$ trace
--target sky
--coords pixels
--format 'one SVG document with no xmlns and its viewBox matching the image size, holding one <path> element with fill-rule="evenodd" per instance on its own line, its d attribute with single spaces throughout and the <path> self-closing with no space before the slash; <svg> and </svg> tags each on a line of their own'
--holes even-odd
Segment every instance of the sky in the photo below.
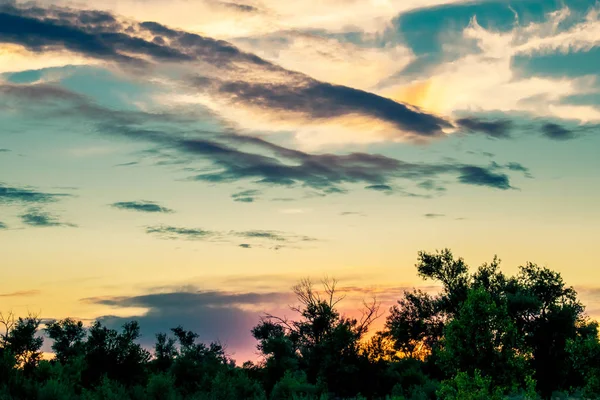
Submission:
<svg viewBox="0 0 600 400">
<path fill-rule="evenodd" d="M 180 325 L 198 332 L 202 340 L 220 340 L 236 360 L 255 357 L 255 343 L 249 332 L 264 311 L 292 317 L 290 287 L 300 279 L 336 278 L 350 315 L 363 298 L 378 297 L 384 311 L 410 287 L 437 288 L 420 280 L 414 267 L 418 252 L 449 248 L 474 268 L 498 255 L 504 272 L 512 274 L 529 260 L 557 271 L 578 290 L 591 316 L 600 316 L 600 271 L 594 256 L 600 237 L 600 156 L 600 2 L 576 0 L 463 1 L 457 0 L 311 0 L 292 2 L 273 0 L 202 0 L 0 1 L 0 250 L 1 254 L 0 309 L 52 318 L 98 319 L 115 328 L 132 318 L 140 320 L 144 343 L 151 345 L 155 333 Z"/>
</svg>

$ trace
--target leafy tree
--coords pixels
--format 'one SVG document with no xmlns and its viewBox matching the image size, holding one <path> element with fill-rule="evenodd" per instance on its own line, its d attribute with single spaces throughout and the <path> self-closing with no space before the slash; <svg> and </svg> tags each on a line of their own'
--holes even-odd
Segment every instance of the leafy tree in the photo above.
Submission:
<svg viewBox="0 0 600 400">
<path fill-rule="evenodd" d="M 443 345 L 440 350 L 440 359 L 453 376 L 459 371 L 467 372 L 472 376 L 476 370 L 497 387 L 502 387 L 512 390 L 525 385 L 521 378 L 526 375 L 525 359 L 518 354 L 519 346 L 519 340 L 514 324 L 508 315 L 505 303 L 496 304 L 489 293 L 480 287 L 469 291 L 467 299 L 462 305 L 457 315 L 447 326 L 444 333 Z"/>
<path fill-rule="evenodd" d="M 15 319 L 11 312 L 7 317 L 0 315 L 0 323 L 5 326 L 5 331 L 1 339 L 3 352 L 7 352 L 11 354 L 17 367 L 22 368 L 25 373 L 29 373 L 33 371 L 42 357 L 41 348 L 43 344 L 43 338 L 37 335 L 41 320 L 36 316 L 30 314 L 28 317 Z"/>
<path fill-rule="evenodd" d="M 58 321 L 50 322 L 44 329 L 48 337 L 53 340 L 52 349 L 55 355 L 55 359 L 60 363 L 64 364 L 70 361 L 74 358 L 82 354 L 84 349 L 84 340 L 86 336 L 86 332 L 81 321 L 76 321 L 70 318 Z"/>
<path fill-rule="evenodd" d="M 106 378 L 125 384 L 132 384 L 140 382 L 144 379 L 145 375 L 146 364 L 150 358 L 150 354 L 135 341 L 140 337 L 139 324 L 134 321 L 124 324 L 121 332 L 103 326 L 101 322 L 97 321 L 90 327 L 88 337 L 85 346 L 85 358 L 87 366 L 85 373 L 86 386 L 94 385 Z"/>
<path fill-rule="evenodd" d="M 375 300 L 370 304 L 365 303 L 361 320 L 344 317 L 337 311 L 336 306 L 343 298 L 336 294 L 336 280 L 323 280 L 324 292 L 316 291 L 309 280 L 304 280 L 292 288 L 300 304 L 291 309 L 300 315 L 300 319 L 293 321 L 268 314 L 253 330 L 253 334 L 259 341 L 258 348 L 266 358 L 266 366 L 268 373 L 268 385 L 272 384 L 274 377 L 279 378 L 284 374 L 286 366 L 296 367 L 306 374 L 308 382 L 312 384 L 323 383 L 331 391 L 337 395 L 349 395 L 358 393 L 360 385 L 360 370 L 366 359 L 361 350 L 361 340 L 367 332 L 369 326 L 378 316 L 379 305 Z"/>
</svg>

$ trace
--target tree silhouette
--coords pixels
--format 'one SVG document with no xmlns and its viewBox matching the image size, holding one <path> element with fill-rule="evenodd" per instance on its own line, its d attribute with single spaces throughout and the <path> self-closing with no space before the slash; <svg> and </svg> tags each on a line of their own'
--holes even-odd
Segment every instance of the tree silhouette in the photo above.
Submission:
<svg viewBox="0 0 600 400">
<path fill-rule="evenodd" d="M 600 398 L 600 344 L 598 323 L 587 316 L 574 288 L 567 286 L 558 272 L 530 263 L 521 266 L 515 276 L 504 275 L 498 257 L 471 271 L 462 258 L 455 258 L 448 249 L 433 253 L 420 252 L 416 264 L 417 275 L 439 286 L 439 290 L 405 292 L 387 316 L 382 330 L 369 337 L 369 328 L 380 315 L 378 301 L 364 302 L 359 318 L 345 317 L 340 308 L 344 297 L 335 280 L 325 279 L 319 291 L 309 280 L 302 280 L 292 288 L 298 303 L 290 308 L 296 317 L 290 319 L 266 313 L 252 330 L 262 360 L 237 366 L 218 342 L 206 343 L 196 333 L 179 326 L 157 335 L 153 352 L 140 345 L 141 329 L 136 321 L 127 322 L 118 331 L 97 321 L 87 327 L 81 322 L 69 318 L 45 323 L 34 314 L 19 318 L 12 313 L 0 314 L 0 399 L 139 400 L 144 399 L 179 400 L 317 400 L 331 399 L 416 400 L 431 399 L 458 400 L 501 399 Z M 42 360 L 43 335 L 52 340 L 53 360 Z"/>
</svg>

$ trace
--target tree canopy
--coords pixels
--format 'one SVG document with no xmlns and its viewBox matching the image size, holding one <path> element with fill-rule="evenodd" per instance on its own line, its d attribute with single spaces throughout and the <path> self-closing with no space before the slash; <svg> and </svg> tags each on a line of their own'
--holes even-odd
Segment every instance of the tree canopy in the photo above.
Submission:
<svg viewBox="0 0 600 400">
<path fill-rule="evenodd" d="M 70 318 L 54 321 L 43 321 L 36 315 L 17 317 L 11 313 L 0 314 L 0 399 L 165 399 L 169 400 L 190 399 L 273 399 L 388 399 L 511 399 L 600 398 L 600 344 L 597 322 L 587 317 L 574 289 L 566 284 L 559 273 L 532 263 L 522 265 L 515 276 L 504 275 L 497 258 L 472 270 L 447 249 L 436 253 L 419 252 L 416 268 L 420 277 L 439 286 L 438 292 L 406 291 L 387 314 L 381 331 L 371 333 L 373 322 L 383 314 L 377 301 L 365 301 L 357 319 L 346 316 L 339 309 L 344 297 L 335 280 L 324 279 L 319 286 L 305 279 L 292 288 L 298 303 L 290 308 L 297 316 L 290 319 L 270 314 L 264 315 L 252 330 L 261 360 L 237 366 L 219 343 L 206 343 L 195 333 L 178 326 L 157 335 L 154 347 L 146 350 L 139 342 L 141 326 L 134 320 L 118 329 L 110 328 L 97 321 L 89 326 Z M 44 340 L 51 340 L 53 359 L 44 360 L 41 351 Z"/>
</svg>

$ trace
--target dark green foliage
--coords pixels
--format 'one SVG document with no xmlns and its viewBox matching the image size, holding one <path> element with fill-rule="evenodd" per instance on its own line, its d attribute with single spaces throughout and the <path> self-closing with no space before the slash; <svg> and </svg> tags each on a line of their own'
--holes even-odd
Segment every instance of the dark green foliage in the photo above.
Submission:
<svg viewBox="0 0 600 400">
<path fill-rule="evenodd" d="M 587 318 L 573 288 L 566 286 L 559 273 L 530 263 L 521 267 L 515 276 L 504 276 L 497 258 L 471 272 L 462 259 L 455 259 L 449 250 L 435 253 L 419 253 L 417 268 L 419 276 L 442 285 L 436 294 L 416 290 L 405 292 L 388 314 L 382 331 L 367 338 L 368 327 L 379 315 L 377 302 L 365 303 L 362 319 L 349 318 L 340 313 L 335 281 L 326 280 L 321 292 L 306 279 L 293 288 L 299 303 L 293 310 L 298 317 L 290 320 L 273 315 L 265 315 L 252 330 L 262 359 L 236 366 L 219 343 L 204 343 L 196 334 L 180 326 L 158 335 L 152 354 L 139 344 L 140 328 L 137 322 L 128 322 L 119 331 L 97 322 L 88 327 L 72 319 L 48 322 L 40 331 L 42 321 L 34 315 L 23 318 L 0 314 L 0 400 L 153 400 L 325 400 L 329 399 L 446 400 L 583 398 L 600 399 L 600 344 L 598 323 Z M 50 340 L 55 357 L 51 361 L 42 360 L 43 332 Z"/>
</svg>

